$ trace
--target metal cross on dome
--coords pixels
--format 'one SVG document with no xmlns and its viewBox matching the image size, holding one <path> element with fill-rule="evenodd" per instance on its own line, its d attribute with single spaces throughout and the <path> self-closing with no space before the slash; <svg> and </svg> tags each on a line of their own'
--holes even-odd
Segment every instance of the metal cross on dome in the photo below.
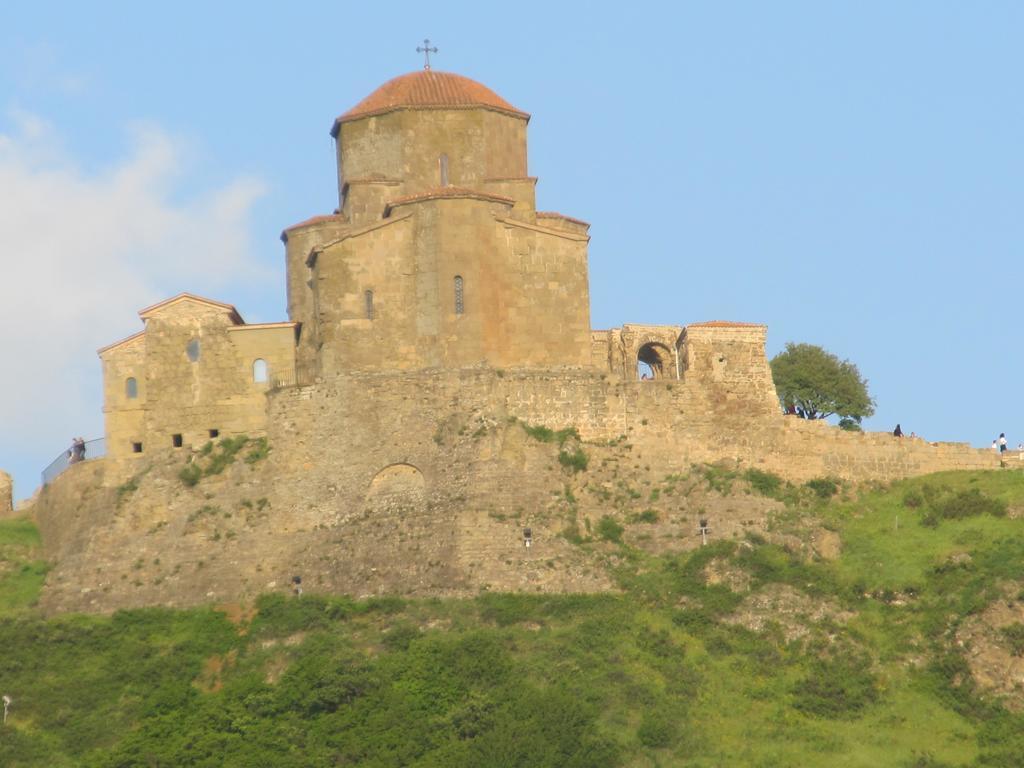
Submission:
<svg viewBox="0 0 1024 768">
<path fill-rule="evenodd" d="M 417 53 L 424 53 L 425 59 L 424 70 L 431 70 L 430 61 L 430 54 L 439 52 L 437 47 L 430 47 L 430 40 L 425 38 L 423 47 L 417 47 Z"/>
</svg>

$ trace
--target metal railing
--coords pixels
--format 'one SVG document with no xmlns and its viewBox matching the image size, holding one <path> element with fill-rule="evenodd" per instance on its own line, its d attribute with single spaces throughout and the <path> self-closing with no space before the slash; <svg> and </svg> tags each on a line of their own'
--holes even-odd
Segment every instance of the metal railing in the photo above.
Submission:
<svg viewBox="0 0 1024 768">
<path fill-rule="evenodd" d="M 49 464 L 42 472 L 42 482 L 44 486 L 51 482 L 72 464 L 102 457 L 106 455 L 106 443 L 104 438 L 97 438 L 68 448 Z"/>
</svg>

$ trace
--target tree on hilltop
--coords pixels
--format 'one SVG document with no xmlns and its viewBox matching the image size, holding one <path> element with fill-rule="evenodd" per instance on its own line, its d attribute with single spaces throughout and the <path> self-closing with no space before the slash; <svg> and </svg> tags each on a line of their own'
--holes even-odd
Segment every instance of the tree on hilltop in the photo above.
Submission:
<svg viewBox="0 0 1024 768">
<path fill-rule="evenodd" d="M 771 372 L 784 411 L 808 419 L 823 419 L 836 414 L 840 419 L 840 427 L 857 430 L 862 419 L 873 415 L 875 404 L 868 392 L 867 383 L 853 363 L 842 360 L 817 345 L 789 342 L 785 349 L 770 361 Z"/>
</svg>

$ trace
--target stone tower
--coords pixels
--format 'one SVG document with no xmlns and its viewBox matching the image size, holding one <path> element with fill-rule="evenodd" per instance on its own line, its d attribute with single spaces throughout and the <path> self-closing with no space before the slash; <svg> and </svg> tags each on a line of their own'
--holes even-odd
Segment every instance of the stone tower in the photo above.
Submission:
<svg viewBox="0 0 1024 768">
<path fill-rule="evenodd" d="M 316 217 L 285 230 L 289 317 L 301 327 L 296 361 L 300 379 L 328 378 L 346 371 L 451 368 L 485 365 L 500 368 L 579 368 L 591 365 L 587 260 L 588 224 L 559 214 L 535 210 L 535 177 L 528 176 L 526 135 L 529 116 L 484 86 L 460 75 L 422 70 L 389 81 L 335 120 L 331 132 L 337 142 L 339 207 L 333 215 Z"/>
</svg>

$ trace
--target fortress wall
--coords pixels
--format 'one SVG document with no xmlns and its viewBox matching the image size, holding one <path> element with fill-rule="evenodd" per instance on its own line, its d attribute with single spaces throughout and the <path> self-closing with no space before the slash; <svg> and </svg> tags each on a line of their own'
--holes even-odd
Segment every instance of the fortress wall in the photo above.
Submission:
<svg viewBox="0 0 1024 768">
<path fill-rule="evenodd" d="M 13 482 L 11 476 L 0 469 L 0 519 L 12 516 L 14 514 L 13 505 Z"/>
<path fill-rule="evenodd" d="M 306 589 L 362 595 L 379 594 L 438 595 L 473 594 L 483 588 L 536 591 L 592 591 L 612 588 L 599 554 L 574 546 L 560 534 L 574 519 L 595 521 L 615 508 L 601 505 L 593 488 L 612 488 L 616 476 L 635 483 L 689 470 L 691 464 L 725 460 L 774 472 L 796 482 L 832 474 L 851 479 L 889 479 L 942 469 L 995 467 L 997 456 L 955 444 L 934 446 L 885 434 L 858 434 L 776 413 L 758 418 L 732 414 L 720 390 L 687 381 L 625 382 L 579 371 L 537 373 L 480 369 L 441 372 L 352 374 L 313 386 L 277 389 L 268 394 L 270 457 L 253 465 L 240 460 L 190 489 L 177 478 L 186 455 L 166 449 L 149 454 L 135 491 L 120 494 L 107 476 L 115 464 L 101 459 L 74 465 L 43 491 L 35 507 L 49 559 L 57 561 L 42 599 L 44 610 L 102 610 L 154 604 L 182 605 L 240 598 L 288 586 L 291 575 L 301 575 Z M 558 464 L 559 444 L 536 441 L 521 423 L 559 428 L 577 426 L 591 464 L 587 471 L 571 474 Z M 720 525 L 735 528 L 748 514 L 729 515 L 725 507 L 714 512 Z M 695 512 L 693 508 L 672 513 L 684 529 Z M 523 547 L 523 528 L 531 527 L 536 546 Z M 566 487 L 578 498 L 578 510 L 566 504 Z"/>
<path fill-rule="evenodd" d="M 621 381 L 577 370 L 560 373 L 471 369 L 454 372 L 423 372 L 404 374 L 352 374 L 315 387 L 282 391 L 271 396 L 271 439 L 276 451 L 290 456 L 308 472 L 325 466 L 329 474 L 354 487 L 366 487 L 375 472 L 388 464 L 404 462 L 423 467 L 428 485 L 449 470 L 435 440 L 454 420 L 472 418 L 499 422 L 514 418 L 530 425 L 560 429 L 575 427 L 585 441 L 628 440 L 669 472 L 687 468 L 692 464 L 732 459 L 798 481 L 830 475 L 852 480 L 886 480 L 948 469 L 988 469 L 1000 466 L 992 452 L 956 443 L 933 445 L 922 440 L 898 439 L 886 433 L 849 433 L 823 422 L 811 422 L 784 416 L 768 404 L 760 387 L 738 391 L 727 377 L 724 381 Z M 475 422 L 461 427 L 470 431 L 480 428 Z"/>
<path fill-rule="evenodd" d="M 111 463 L 106 459 L 89 460 L 71 465 L 49 484 L 42 487 L 31 509 L 32 516 L 40 531 L 46 559 L 58 562 L 70 554 L 81 550 L 94 534 L 106 530 L 115 507 L 117 491 L 110 486 L 107 475 Z"/>
</svg>

